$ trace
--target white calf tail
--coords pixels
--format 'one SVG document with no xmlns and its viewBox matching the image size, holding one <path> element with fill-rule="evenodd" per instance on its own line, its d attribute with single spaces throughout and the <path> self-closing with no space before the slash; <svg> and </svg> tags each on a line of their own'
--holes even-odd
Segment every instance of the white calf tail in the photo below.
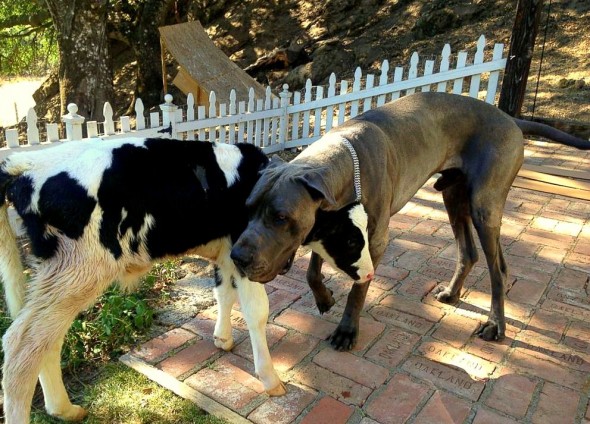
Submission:
<svg viewBox="0 0 590 424">
<path fill-rule="evenodd" d="M 8 214 L 8 204 L 5 203 L 0 206 L 0 278 L 4 287 L 6 301 L 11 316 L 14 318 L 21 309 L 24 303 L 26 278 L 17 244 L 16 237 L 14 232 L 10 225 Z"/>
</svg>

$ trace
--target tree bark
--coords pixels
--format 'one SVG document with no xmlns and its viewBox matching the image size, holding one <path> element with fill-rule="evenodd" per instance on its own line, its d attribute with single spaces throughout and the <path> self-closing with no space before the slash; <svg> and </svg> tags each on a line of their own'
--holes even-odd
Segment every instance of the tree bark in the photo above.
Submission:
<svg viewBox="0 0 590 424">
<path fill-rule="evenodd" d="M 109 44 L 107 36 L 107 8 L 110 0 L 45 0 L 49 10 L 56 30 L 60 61 L 58 74 L 60 89 L 60 97 L 61 115 L 67 113 L 67 105 L 74 102 L 78 107 L 78 113 L 90 120 L 103 120 L 102 112 L 105 101 L 113 101 L 114 97 L 109 48 Z"/>
<path fill-rule="evenodd" d="M 542 10 L 544 2 L 543 0 L 518 0 L 516 16 L 511 37 L 508 59 L 504 74 L 499 101 L 499 108 L 514 117 L 519 117 L 526 90 L 527 81 Z"/>
</svg>

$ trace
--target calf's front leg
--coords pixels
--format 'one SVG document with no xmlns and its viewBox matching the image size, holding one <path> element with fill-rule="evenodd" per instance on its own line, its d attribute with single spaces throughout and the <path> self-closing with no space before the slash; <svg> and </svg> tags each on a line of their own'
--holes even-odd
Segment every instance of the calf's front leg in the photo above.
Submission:
<svg viewBox="0 0 590 424">
<path fill-rule="evenodd" d="M 333 296 L 333 292 L 328 288 L 327 288 L 323 282 L 323 276 L 321 272 L 321 268 L 323 263 L 323 260 L 319 254 L 312 252 L 306 276 L 308 284 L 311 289 L 315 299 L 318 309 L 321 314 L 328 312 L 335 303 Z"/>
<path fill-rule="evenodd" d="M 267 294 L 263 285 L 259 283 L 250 281 L 246 278 L 236 278 L 237 289 L 242 312 L 247 324 L 251 341 L 256 373 L 262 382 L 266 393 L 272 396 L 283 396 L 286 392 L 286 388 L 274 368 L 268 347 L 266 335 L 266 326 L 269 314 L 269 303 Z"/>
</svg>

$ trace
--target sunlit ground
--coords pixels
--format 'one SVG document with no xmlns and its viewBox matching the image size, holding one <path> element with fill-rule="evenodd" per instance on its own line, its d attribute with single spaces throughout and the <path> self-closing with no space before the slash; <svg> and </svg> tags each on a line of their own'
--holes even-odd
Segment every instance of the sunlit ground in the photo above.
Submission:
<svg viewBox="0 0 590 424">
<path fill-rule="evenodd" d="M 13 125 L 25 117 L 29 109 L 35 105 L 32 95 L 37 88 L 41 85 L 43 79 L 31 79 L 20 78 L 9 80 L 0 80 L 0 111 L 0 126 L 4 126 Z"/>
</svg>

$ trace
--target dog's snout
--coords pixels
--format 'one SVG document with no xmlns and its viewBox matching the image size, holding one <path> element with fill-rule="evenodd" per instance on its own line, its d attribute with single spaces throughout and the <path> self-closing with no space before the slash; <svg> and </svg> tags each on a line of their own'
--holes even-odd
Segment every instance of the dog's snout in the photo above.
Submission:
<svg viewBox="0 0 590 424">
<path fill-rule="evenodd" d="M 244 269 L 248 267 L 252 262 L 253 258 L 253 254 L 247 249 L 241 246 L 234 246 L 231 251 L 230 256 L 238 268 Z"/>
</svg>

